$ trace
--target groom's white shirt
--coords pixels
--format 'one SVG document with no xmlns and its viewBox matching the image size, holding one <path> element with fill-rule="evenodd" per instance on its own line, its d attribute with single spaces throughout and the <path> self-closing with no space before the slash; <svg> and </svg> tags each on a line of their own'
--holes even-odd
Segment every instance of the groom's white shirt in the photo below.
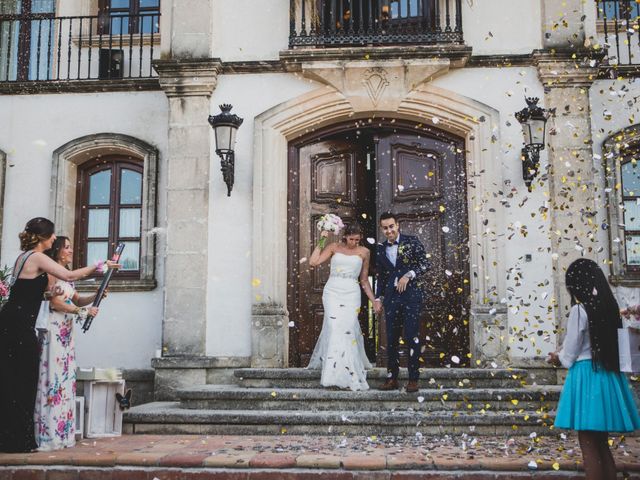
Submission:
<svg viewBox="0 0 640 480">
<path fill-rule="evenodd" d="M 399 233 L 396 239 L 396 242 L 392 245 L 388 245 L 388 240 L 386 247 L 386 256 L 395 268 L 396 265 L 398 251 L 400 239 L 401 234 Z M 415 272 L 412 270 L 408 272 L 409 279 L 415 278 Z M 398 280 L 396 277 L 394 284 L 397 286 Z"/>
<path fill-rule="evenodd" d="M 399 233 L 395 241 L 397 242 L 392 245 L 388 245 L 388 240 L 387 242 L 386 251 L 386 255 L 389 260 L 392 264 L 395 267 L 397 259 L 398 250 L 400 239 L 400 235 Z"/>
</svg>

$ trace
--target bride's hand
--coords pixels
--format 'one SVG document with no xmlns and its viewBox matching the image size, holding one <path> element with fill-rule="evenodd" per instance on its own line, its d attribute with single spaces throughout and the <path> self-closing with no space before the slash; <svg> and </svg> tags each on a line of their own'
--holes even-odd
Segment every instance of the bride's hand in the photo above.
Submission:
<svg viewBox="0 0 640 480">
<path fill-rule="evenodd" d="M 328 238 L 329 234 L 329 232 L 325 230 L 322 230 L 320 236 L 323 238 Z"/>
</svg>

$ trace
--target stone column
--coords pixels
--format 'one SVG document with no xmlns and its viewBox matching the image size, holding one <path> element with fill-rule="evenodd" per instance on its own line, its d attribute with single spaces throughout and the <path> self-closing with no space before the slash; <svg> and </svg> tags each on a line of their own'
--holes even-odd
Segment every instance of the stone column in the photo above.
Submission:
<svg viewBox="0 0 640 480">
<path fill-rule="evenodd" d="M 166 183 L 163 190 L 166 195 L 166 233 L 163 335 L 163 359 L 156 359 L 156 398 L 172 398 L 171 392 L 181 386 L 206 383 L 206 371 L 197 359 L 206 356 L 206 322 L 208 250 L 209 187 L 210 165 L 212 152 L 211 141 L 212 130 L 207 121 L 210 110 L 210 97 L 215 87 L 221 64 L 217 58 L 185 61 L 171 60 L 156 61 L 154 66 L 159 74 L 160 84 L 168 97 L 169 105 L 168 148 Z"/>
<path fill-rule="evenodd" d="M 541 51 L 534 54 L 539 76 L 545 88 L 544 107 L 556 109 L 556 114 L 548 121 L 547 136 L 549 200 L 550 232 L 554 268 L 553 273 L 557 326 L 563 326 L 570 307 L 570 299 L 565 286 L 565 275 L 567 267 L 578 257 L 596 258 L 597 248 L 597 223 L 593 221 L 596 210 L 591 125 L 590 116 L 589 89 L 597 74 L 597 69 L 589 58 L 589 52 L 572 50 L 546 52 Z"/>
<path fill-rule="evenodd" d="M 215 13 L 214 0 L 175 0 L 162 2 L 161 31 L 161 60 L 154 62 L 160 84 L 168 99 L 169 114 L 168 127 L 168 150 L 164 164 L 166 169 L 165 182 L 159 189 L 166 201 L 166 250 L 162 252 L 165 269 L 164 290 L 163 347 L 162 358 L 154 359 L 156 399 L 173 399 L 175 388 L 207 383 L 207 370 L 215 359 L 206 358 L 206 320 L 207 298 L 209 195 L 210 164 L 212 157 L 212 131 L 207 121 L 210 111 L 210 97 L 216 85 L 221 68 L 220 59 L 213 58 L 214 44 L 213 20 Z"/>
</svg>

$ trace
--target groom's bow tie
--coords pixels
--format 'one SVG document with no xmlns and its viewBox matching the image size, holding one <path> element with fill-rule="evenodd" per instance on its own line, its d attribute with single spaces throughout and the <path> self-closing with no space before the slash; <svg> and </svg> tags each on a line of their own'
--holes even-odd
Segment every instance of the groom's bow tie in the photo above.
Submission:
<svg viewBox="0 0 640 480">
<path fill-rule="evenodd" d="M 394 245 L 398 245 L 398 241 L 397 240 L 393 242 L 388 241 L 386 242 L 389 247 L 393 246 Z"/>
</svg>

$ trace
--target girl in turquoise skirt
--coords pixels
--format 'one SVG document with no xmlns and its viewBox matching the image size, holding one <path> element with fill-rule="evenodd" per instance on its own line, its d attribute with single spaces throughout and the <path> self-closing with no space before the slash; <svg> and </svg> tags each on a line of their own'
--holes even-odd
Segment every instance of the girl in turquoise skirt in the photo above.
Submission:
<svg viewBox="0 0 640 480">
<path fill-rule="evenodd" d="M 569 369 L 557 408 L 555 426 L 559 428 L 577 430 L 587 479 L 616 479 L 616 468 L 608 443 L 608 432 L 630 432 L 640 428 L 640 419 L 625 375 L 620 372 L 618 351 L 617 330 L 621 325 L 620 310 L 603 272 L 594 261 L 582 258 L 571 263 L 566 273 L 566 286 L 573 302 L 561 351 L 550 354 L 549 363 Z"/>
</svg>

